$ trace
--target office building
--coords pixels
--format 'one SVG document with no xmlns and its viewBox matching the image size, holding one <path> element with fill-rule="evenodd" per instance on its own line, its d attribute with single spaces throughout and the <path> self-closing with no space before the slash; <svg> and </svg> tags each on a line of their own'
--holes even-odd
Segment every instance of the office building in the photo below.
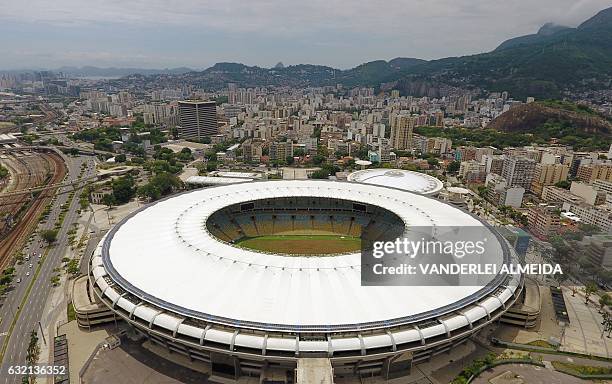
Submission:
<svg viewBox="0 0 612 384">
<path fill-rule="evenodd" d="M 179 101 L 179 120 L 178 133 L 180 138 L 189 139 L 194 139 L 199 140 L 205 137 L 218 134 L 219 133 L 216 115 L 216 105 L 215 101 L 206 101 L 190 100 L 188 101 Z"/>
</svg>

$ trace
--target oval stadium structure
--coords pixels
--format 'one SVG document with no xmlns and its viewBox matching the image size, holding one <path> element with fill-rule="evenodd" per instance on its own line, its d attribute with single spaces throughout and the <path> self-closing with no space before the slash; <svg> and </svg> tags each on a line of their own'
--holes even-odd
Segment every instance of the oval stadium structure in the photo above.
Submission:
<svg viewBox="0 0 612 384">
<path fill-rule="evenodd" d="M 356 171 L 348 175 L 348 181 L 397 188 L 428 196 L 436 196 L 443 188 L 443 183 L 435 177 L 422 173 L 407 170 L 397 169 L 374 168 Z"/>
<path fill-rule="evenodd" d="M 219 186 L 186 192 L 141 208 L 116 225 L 100 242 L 91 259 L 89 277 L 94 292 L 115 314 L 134 326 L 137 331 L 167 350 L 207 364 L 214 374 L 224 377 L 257 376 L 266 371 L 282 372 L 291 378 L 299 360 L 311 358 L 327 358 L 336 376 L 369 375 L 392 377 L 408 373 L 411 365 L 447 351 L 502 315 L 514 302 L 522 291 L 523 279 L 521 275 L 497 275 L 485 286 L 416 287 L 412 286 L 361 286 L 360 252 L 353 247 L 364 229 L 383 234 L 387 225 L 448 227 L 453 226 L 476 226 L 492 232 L 495 251 L 485 256 L 491 263 L 502 264 L 515 257 L 514 252 L 493 229 L 471 215 L 438 200 L 399 189 L 360 183 L 309 180 L 305 181 L 262 181 Z M 275 235 L 313 233 L 322 239 L 320 243 L 305 245 L 297 239 L 293 248 L 274 252 Z M 270 243 L 252 242 L 265 237 Z"/>
</svg>

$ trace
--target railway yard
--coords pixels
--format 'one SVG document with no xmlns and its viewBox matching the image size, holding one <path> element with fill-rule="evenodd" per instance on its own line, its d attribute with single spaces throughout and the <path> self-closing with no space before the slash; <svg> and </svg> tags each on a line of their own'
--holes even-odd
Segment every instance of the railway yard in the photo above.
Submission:
<svg viewBox="0 0 612 384">
<path fill-rule="evenodd" d="M 63 160 L 57 153 L 42 153 L 24 150 L 3 153 L 0 158 L 0 164 L 9 170 L 10 175 L 8 179 L 0 188 L 0 269 L 7 267 L 18 250 L 22 249 L 25 242 L 38 223 L 40 215 L 54 196 L 54 190 L 46 190 L 29 194 L 2 196 L 6 193 L 59 182 L 63 180 L 66 174 L 66 168 Z"/>
</svg>

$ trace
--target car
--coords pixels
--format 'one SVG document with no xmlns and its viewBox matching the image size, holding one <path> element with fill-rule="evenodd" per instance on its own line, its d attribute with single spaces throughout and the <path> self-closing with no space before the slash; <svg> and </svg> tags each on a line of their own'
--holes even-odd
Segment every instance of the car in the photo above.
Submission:
<svg viewBox="0 0 612 384">
<path fill-rule="evenodd" d="M 39 253 L 38 256 L 39 259 L 42 258 L 42 253 Z"/>
<path fill-rule="evenodd" d="M 27 266 L 30 268 L 34 267 L 33 266 L 33 264 L 31 263 Z"/>
<path fill-rule="evenodd" d="M 30 274 L 29 270 L 27 273 L 26 271 L 26 276 L 29 276 Z"/>
<path fill-rule="evenodd" d="M 21 278 L 17 278 L 16 281 L 16 283 L 20 283 L 21 282 Z"/>
</svg>

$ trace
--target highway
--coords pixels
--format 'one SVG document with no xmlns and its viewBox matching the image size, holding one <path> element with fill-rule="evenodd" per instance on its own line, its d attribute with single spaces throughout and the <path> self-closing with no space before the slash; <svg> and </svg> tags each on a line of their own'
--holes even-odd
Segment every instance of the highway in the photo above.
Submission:
<svg viewBox="0 0 612 384">
<path fill-rule="evenodd" d="M 63 204 L 68 204 L 68 210 L 54 246 L 47 249 L 41 238 L 35 233 L 33 241 L 26 246 L 24 254 L 30 255 L 30 260 L 24 260 L 23 265 L 16 265 L 16 275 L 13 281 L 14 289 L 9 292 L 3 305 L 0 310 L 0 355 L 4 349 L 0 370 L 0 384 L 21 383 L 22 376 L 8 374 L 9 367 L 17 365 L 25 365 L 28 345 L 30 341 L 30 331 L 37 330 L 40 344 L 44 343 L 38 323 L 45 315 L 43 311 L 45 304 L 53 289 L 62 289 L 61 287 L 53 288 L 50 281 L 55 274 L 54 269 L 61 266 L 61 260 L 69 246 L 67 233 L 74 222 L 78 219 L 79 199 L 79 192 L 75 193 L 72 199 L 68 201 L 69 194 L 65 192 L 73 187 L 66 186 L 62 188 L 56 196 L 49 218 L 39 229 L 51 229 L 57 221 Z M 82 163 L 88 164 L 82 177 L 94 176 L 95 170 L 94 158 L 89 156 L 68 157 L 68 181 L 78 180 Z M 52 336 L 45 330 L 44 338 L 47 344 L 52 343 Z M 57 314 L 61 311 L 66 311 L 66 308 L 56 308 Z M 37 257 L 42 254 L 42 258 Z"/>
</svg>

